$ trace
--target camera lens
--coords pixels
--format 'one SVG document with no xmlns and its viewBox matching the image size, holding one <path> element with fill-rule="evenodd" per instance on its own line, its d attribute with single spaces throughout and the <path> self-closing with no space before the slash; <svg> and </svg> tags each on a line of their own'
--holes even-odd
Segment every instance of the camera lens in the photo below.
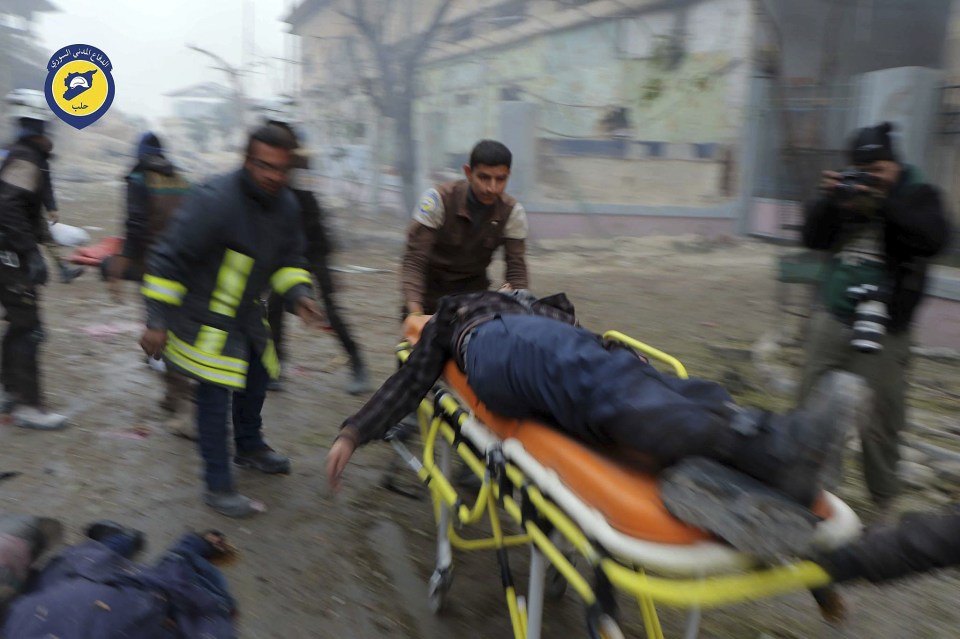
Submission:
<svg viewBox="0 0 960 639">
<path fill-rule="evenodd" d="M 857 304 L 854 314 L 852 344 L 855 348 L 863 352 L 877 352 L 883 348 L 880 341 L 885 333 L 889 317 L 886 304 L 876 300 L 865 300 Z"/>
</svg>

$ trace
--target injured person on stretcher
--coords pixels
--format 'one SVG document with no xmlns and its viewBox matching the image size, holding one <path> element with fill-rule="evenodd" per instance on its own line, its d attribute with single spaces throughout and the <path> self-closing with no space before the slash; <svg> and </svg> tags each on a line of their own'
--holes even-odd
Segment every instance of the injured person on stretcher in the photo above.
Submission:
<svg viewBox="0 0 960 639">
<path fill-rule="evenodd" d="M 803 406 L 783 415 L 738 406 L 720 385 L 706 380 L 662 374 L 631 349 L 619 343 L 611 343 L 579 326 L 571 303 L 562 293 L 538 300 L 527 291 L 464 293 L 441 298 L 437 311 L 424 326 L 420 338 L 406 363 L 397 370 L 356 414 L 345 420 L 328 456 L 325 469 L 332 489 L 338 489 L 345 466 L 357 447 L 384 436 L 399 420 L 416 408 L 440 377 L 450 358 L 465 374 L 477 398 L 491 411 L 505 417 L 541 421 L 585 443 L 637 454 L 656 468 L 668 468 L 691 456 L 710 459 L 747 474 L 807 507 L 813 503 L 829 474 L 839 469 L 845 433 L 854 420 L 863 393 L 860 378 L 840 372 L 826 374 Z"/>
</svg>

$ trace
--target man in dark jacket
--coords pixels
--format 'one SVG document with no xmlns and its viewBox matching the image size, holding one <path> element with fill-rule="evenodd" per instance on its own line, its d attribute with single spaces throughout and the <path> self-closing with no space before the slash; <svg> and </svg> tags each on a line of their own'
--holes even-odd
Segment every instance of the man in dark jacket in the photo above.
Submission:
<svg viewBox="0 0 960 639">
<path fill-rule="evenodd" d="M 66 417 L 44 410 L 40 383 L 39 346 L 45 337 L 39 314 L 39 288 L 48 282 L 47 264 L 39 248 L 49 234 L 42 210 L 44 200 L 52 194 L 49 160 L 53 145 L 44 130 L 49 110 L 42 95 L 35 91 L 17 90 L 7 97 L 18 127 L 16 140 L 0 167 L 0 303 L 5 308 L 8 327 L 3 339 L 0 377 L 6 394 L 5 413 L 11 411 L 17 426 L 48 430 L 64 428 Z"/>
<path fill-rule="evenodd" d="M 268 379 L 278 377 L 279 365 L 259 295 L 269 287 L 283 295 L 289 308 L 310 325 L 324 325 L 324 318 L 312 298 L 312 284 L 304 259 L 299 207 L 286 185 L 296 141 L 284 128 L 266 125 L 251 133 L 243 167 L 194 190 L 150 255 L 142 289 L 147 304 L 147 327 L 140 344 L 149 356 L 165 359 L 176 371 L 197 380 L 196 404 L 200 449 L 205 463 L 206 503 L 225 516 L 241 517 L 261 512 L 264 506 L 237 493 L 231 476 L 227 443 L 227 411 L 232 399 L 233 435 L 236 451 L 233 463 L 267 473 L 290 473 L 289 459 L 270 448 L 263 439 L 261 412 Z"/>
<path fill-rule="evenodd" d="M 847 370 L 865 378 L 873 392 L 873 418 L 861 436 L 865 479 L 871 496 L 881 512 L 892 512 L 892 501 L 901 490 L 895 470 L 899 457 L 899 435 L 905 420 L 905 379 L 910 353 L 910 326 L 925 289 L 927 259 L 942 250 L 949 236 L 949 227 L 939 191 L 923 181 L 916 168 L 899 162 L 890 137 L 890 123 L 858 130 L 850 144 L 850 162 L 861 174 L 824 173 L 820 197 L 808 205 L 802 233 L 806 246 L 828 252 L 820 289 L 821 308 L 811 317 L 806 348 L 806 361 L 801 388 L 801 402 L 822 373 L 835 369 Z"/>
<path fill-rule="evenodd" d="M 137 161 L 126 177 L 126 207 L 124 244 L 120 254 L 108 257 L 101 262 L 101 274 L 112 290 L 122 280 L 141 282 L 146 268 L 147 255 L 168 224 L 188 193 L 189 185 L 166 157 L 160 140 L 153 132 L 146 132 L 137 141 L 136 153 Z M 189 380 L 164 367 L 164 396 L 160 405 L 164 413 L 164 426 L 170 433 L 196 440 L 196 428 L 188 423 L 191 417 L 188 404 L 190 389 Z"/>
<path fill-rule="evenodd" d="M 825 376 L 804 406 L 791 414 L 779 415 L 737 407 L 723 388 L 709 381 L 663 375 L 629 349 L 608 342 L 576 325 L 573 307 L 563 294 L 536 300 L 525 290 L 506 292 L 483 292 L 442 297 L 436 314 L 424 325 L 421 337 L 406 363 L 390 378 L 356 414 L 345 420 L 327 458 L 327 476 L 335 489 L 348 460 L 358 446 L 383 437 L 389 428 L 421 402 L 452 358 L 465 374 L 475 395 L 494 413 L 509 418 L 540 420 L 587 443 L 638 452 L 655 464 L 665 468 L 687 457 L 707 457 L 729 465 L 773 486 L 808 507 L 820 489 L 821 470 L 841 442 L 858 391 L 853 376 L 839 373 Z"/>
</svg>

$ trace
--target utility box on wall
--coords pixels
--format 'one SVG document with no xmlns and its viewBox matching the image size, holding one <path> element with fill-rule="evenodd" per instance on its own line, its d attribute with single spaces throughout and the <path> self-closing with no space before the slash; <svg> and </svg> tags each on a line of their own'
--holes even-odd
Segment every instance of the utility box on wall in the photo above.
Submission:
<svg viewBox="0 0 960 639">
<path fill-rule="evenodd" d="M 875 125 L 886 120 L 895 124 L 896 147 L 901 155 L 901 159 L 926 171 L 931 169 L 932 136 L 935 126 L 943 75 L 941 71 L 923 67 L 899 67 L 867 73 L 860 76 L 857 83 L 855 105 L 851 130 L 861 127 Z"/>
</svg>

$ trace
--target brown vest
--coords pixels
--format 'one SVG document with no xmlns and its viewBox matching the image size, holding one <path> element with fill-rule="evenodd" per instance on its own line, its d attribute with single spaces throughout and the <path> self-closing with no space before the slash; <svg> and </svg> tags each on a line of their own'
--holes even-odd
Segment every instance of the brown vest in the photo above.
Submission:
<svg viewBox="0 0 960 639">
<path fill-rule="evenodd" d="M 517 200 L 504 193 L 494 206 L 491 214 L 478 225 L 474 224 L 467 207 L 468 182 L 463 179 L 442 184 L 437 186 L 445 212 L 443 225 L 439 229 L 429 261 L 427 291 L 442 294 L 486 289 L 489 285 L 486 272 L 495 251 L 504 241 L 504 228 Z"/>
</svg>

